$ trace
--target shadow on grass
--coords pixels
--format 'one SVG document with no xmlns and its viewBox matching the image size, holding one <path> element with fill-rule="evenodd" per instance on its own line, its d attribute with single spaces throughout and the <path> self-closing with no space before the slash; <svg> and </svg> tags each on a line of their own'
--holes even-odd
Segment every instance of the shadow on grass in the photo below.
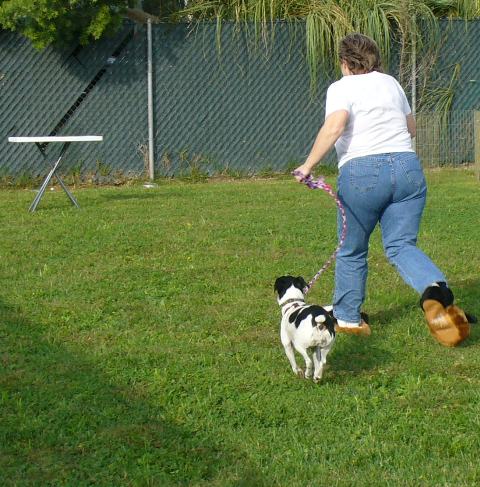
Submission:
<svg viewBox="0 0 480 487">
<path fill-rule="evenodd" d="M 458 282 L 453 280 L 450 284 L 456 298 L 456 303 L 469 314 L 475 316 L 479 321 L 480 317 L 480 278 L 472 278 Z M 480 323 L 474 323 L 471 328 L 471 334 L 469 338 L 463 342 L 461 346 L 466 347 L 470 345 L 478 343 L 480 332 Z"/>
<path fill-rule="evenodd" d="M 347 372 L 351 375 L 360 374 L 387 364 L 392 360 L 392 354 L 381 346 L 382 338 L 373 334 L 369 337 L 341 336 L 337 337 L 334 352 L 331 361 L 332 369 L 336 372 Z"/>
<path fill-rule="evenodd" d="M 465 307 L 466 311 L 476 315 L 477 317 L 480 313 L 480 277 L 478 278 L 473 278 L 458 282 L 457 281 L 453 281 L 449 284 L 455 295 L 456 299 L 462 307 Z"/>
<path fill-rule="evenodd" d="M 19 309 L 8 306 L 0 300 L 0 406 L 2 410 L 2 425 L 0 429 L 0 479 L 2 485 L 13 485 L 24 482 L 40 485 L 89 485 L 95 483 L 106 485 L 268 485 L 242 455 L 225 446 L 219 437 L 208 431 L 192 431 L 166 418 L 169 413 L 146 397 L 139 397 L 138 392 L 117 384 L 100 370 L 94 359 L 82 351 L 65 346 L 57 339 L 50 339 L 47 332 L 27 319 Z"/>
</svg>

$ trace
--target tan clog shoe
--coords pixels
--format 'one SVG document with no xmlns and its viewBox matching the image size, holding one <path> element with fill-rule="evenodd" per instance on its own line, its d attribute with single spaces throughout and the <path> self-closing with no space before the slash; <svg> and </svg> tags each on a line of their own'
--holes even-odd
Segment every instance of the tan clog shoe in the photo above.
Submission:
<svg viewBox="0 0 480 487">
<path fill-rule="evenodd" d="M 422 295 L 420 304 L 424 312 L 425 316 L 431 335 L 444 346 L 455 347 L 467 338 L 470 334 L 470 327 L 469 320 L 463 310 L 457 306 L 453 304 L 454 298 L 452 291 L 442 282 L 435 286 L 431 286 L 426 289 Z"/>
<path fill-rule="evenodd" d="M 362 320 L 358 326 L 350 326 L 346 327 L 344 326 L 340 326 L 337 322 L 335 325 L 335 329 L 336 333 L 340 333 L 349 334 L 360 336 L 371 336 L 371 330 L 369 326 L 366 322 Z"/>
</svg>

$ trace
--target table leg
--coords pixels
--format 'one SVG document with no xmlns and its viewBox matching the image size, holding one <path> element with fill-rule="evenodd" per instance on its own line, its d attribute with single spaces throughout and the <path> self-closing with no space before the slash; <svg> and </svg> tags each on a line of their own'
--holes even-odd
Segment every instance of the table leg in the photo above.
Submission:
<svg viewBox="0 0 480 487">
<path fill-rule="evenodd" d="M 66 142 L 63 146 L 60 153 L 59 157 L 46 177 L 40 188 L 38 193 L 34 199 L 29 209 L 30 212 L 34 212 L 36 209 L 50 181 L 58 167 L 67 149 L 71 142 Z M 65 189 L 63 182 L 62 183 L 62 187 Z M 71 196 L 68 191 L 67 192 L 68 195 Z M 78 207 L 78 203 L 76 206 Z"/>
<path fill-rule="evenodd" d="M 80 207 L 77 201 L 71 193 L 66 186 L 63 181 L 58 174 L 55 174 L 55 176 L 61 186 L 66 193 L 69 198 L 74 205 L 78 208 L 80 208 Z"/>
</svg>

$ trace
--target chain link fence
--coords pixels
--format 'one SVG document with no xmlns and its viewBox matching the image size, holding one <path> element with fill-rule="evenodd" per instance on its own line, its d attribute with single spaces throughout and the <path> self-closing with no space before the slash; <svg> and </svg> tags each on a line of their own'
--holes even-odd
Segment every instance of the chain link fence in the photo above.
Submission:
<svg viewBox="0 0 480 487">
<path fill-rule="evenodd" d="M 248 34 L 248 28 L 225 23 L 220 33 L 213 22 L 194 27 L 183 24 L 153 25 L 154 170 L 156 176 L 174 176 L 200 172 L 204 174 L 256 174 L 269 171 L 287 171 L 305 158 L 323 121 L 325 93 L 334 76 L 319 76 L 316 95 L 312 95 L 305 53 L 305 24 L 275 23 L 274 41 L 266 44 Z M 45 171 L 40 155 L 33 144 L 9 144 L 7 136 L 103 134 L 104 142 L 100 144 L 73 144 L 62 170 L 66 173 L 133 176 L 146 175 L 148 139 L 147 94 L 147 29 L 127 24 L 115 37 L 63 52 L 50 49 L 36 52 L 24 38 L 6 31 L 0 31 L 0 91 L 2 98 L 0 117 L 0 177 L 37 176 Z M 480 109 L 480 61 L 476 55 L 476 39 L 480 38 L 480 22 L 448 22 L 448 38 L 439 57 L 437 80 L 448 79 L 454 65 L 461 63 L 450 115 L 418 113 L 417 151 L 426 166 L 469 164 L 475 160 L 474 111 Z M 56 143 L 45 147 L 47 156 L 54 156 Z M 333 151 L 325 161 L 329 164 L 336 164 Z"/>
<path fill-rule="evenodd" d="M 447 165 L 458 165 L 473 164 L 475 161 L 475 130 L 474 118 L 475 112 L 471 110 L 457 110 L 450 113 L 448 117 L 444 117 L 440 114 L 436 113 L 419 113 L 416 118 L 417 124 L 416 150 L 422 162 L 425 167 L 439 167 Z"/>
</svg>

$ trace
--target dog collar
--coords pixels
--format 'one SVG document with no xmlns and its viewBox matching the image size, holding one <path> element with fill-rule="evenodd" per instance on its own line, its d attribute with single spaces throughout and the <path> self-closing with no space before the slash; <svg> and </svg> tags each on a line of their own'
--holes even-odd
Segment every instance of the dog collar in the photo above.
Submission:
<svg viewBox="0 0 480 487">
<path fill-rule="evenodd" d="M 286 305 L 287 304 L 293 303 L 297 303 L 302 302 L 300 299 L 290 299 L 282 303 L 281 304 L 282 307 Z M 299 304 L 298 306 L 300 306 Z"/>
<path fill-rule="evenodd" d="M 290 299 L 281 304 L 283 314 L 286 314 L 289 309 L 291 308 L 295 309 L 300 307 L 304 305 L 305 303 L 298 299 Z M 302 303 L 304 303 L 303 304 L 299 304 Z"/>
</svg>

